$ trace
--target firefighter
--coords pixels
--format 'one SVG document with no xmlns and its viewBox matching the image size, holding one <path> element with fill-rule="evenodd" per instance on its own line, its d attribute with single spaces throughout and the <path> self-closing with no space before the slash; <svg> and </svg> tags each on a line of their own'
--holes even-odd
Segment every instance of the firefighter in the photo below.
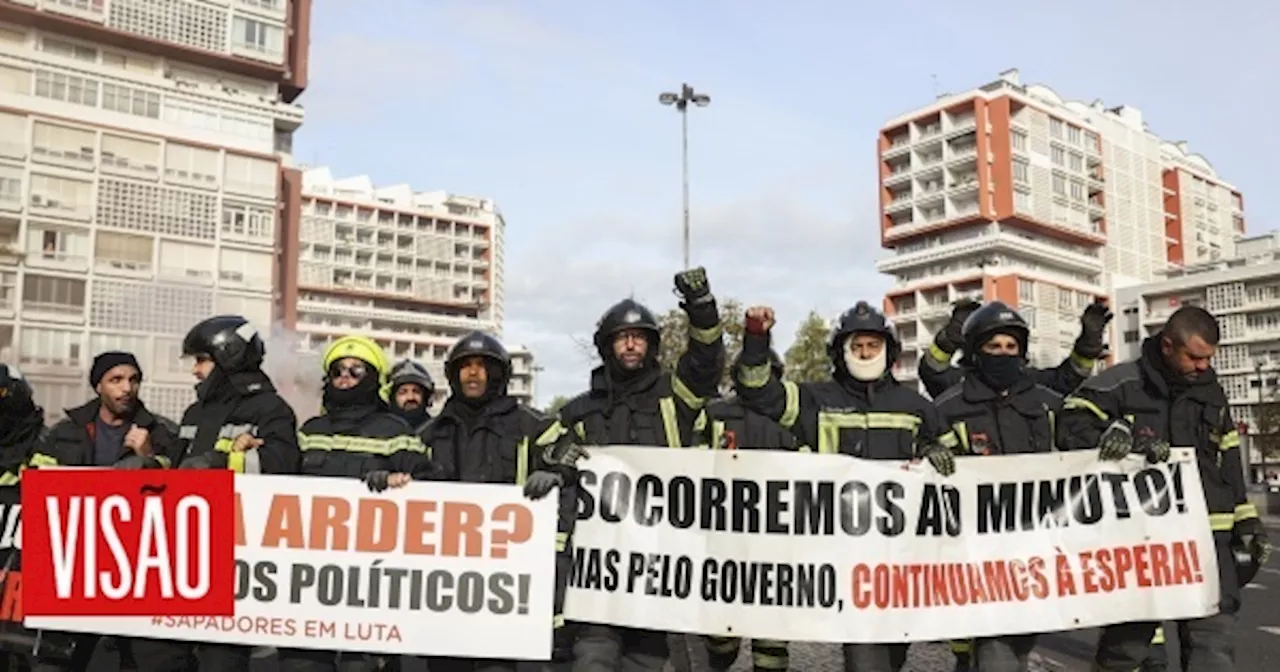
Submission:
<svg viewBox="0 0 1280 672">
<path fill-rule="evenodd" d="M 22 471 L 44 434 L 44 411 L 35 403 L 32 388 L 19 369 L 10 365 L 0 364 L 0 488 L 6 488 L 1 492 L 15 491 L 20 482 Z M 16 504 L 15 500 L 7 503 Z"/>
<path fill-rule="evenodd" d="M 630 298 L 611 306 L 599 321 L 593 340 L 603 364 L 592 371 L 589 390 L 566 403 L 559 413 L 560 424 L 570 432 L 570 439 L 586 445 L 623 445 L 689 447 L 698 442 L 705 402 L 717 394 L 724 363 L 723 331 L 718 310 L 703 268 L 694 268 L 675 275 L 675 290 L 682 298 L 681 306 L 690 319 L 687 347 L 671 373 L 664 372 L 659 364 L 660 328 L 651 310 Z M 573 624 L 576 636 L 573 650 L 574 672 L 612 672 L 619 669 L 655 672 L 662 669 L 670 654 L 666 633 L 598 624 Z"/>
<path fill-rule="evenodd" d="M 743 352 L 734 375 L 737 394 L 745 406 L 774 420 L 793 432 L 801 445 L 807 445 L 822 454 L 845 454 L 865 459 L 902 460 L 925 458 L 944 476 L 954 472 L 955 435 L 942 423 L 933 405 L 913 389 L 899 384 L 890 372 L 902 348 L 890 321 L 863 300 L 841 315 L 828 343 L 828 355 L 834 368 L 832 381 L 816 383 L 796 383 L 780 380 L 768 361 L 771 330 L 776 321 L 771 307 L 753 307 L 746 312 Z M 909 644 L 844 644 L 845 669 L 851 672 L 900 671 L 905 663 Z"/>
<path fill-rule="evenodd" d="M 304 422 L 298 430 L 298 444 L 302 453 L 301 473 L 308 476 L 363 479 L 374 492 L 405 485 L 412 480 L 425 480 L 433 475 L 428 450 L 407 422 L 391 412 L 385 398 L 390 366 L 383 349 L 371 339 L 360 336 L 345 336 L 334 341 L 323 355 L 322 366 L 325 373 L 321 414 Z M 378 669 L 380 660 L 373 654 L 302 649 L 281 649 L 278 655 L 280 672 L 371 672 Z"/>
<path fill-rule="evenodd" d="M 391 403 L 392 411 L 404 419 L 421 434 L 430 418 L 429 412 L 436 389 L 434 381 L 427 369 L 420 364 L 411 360 L 405 359 L 395 364 L 390 373 L 390 387 L 388 397 Z"/>
<path fill-rule="evenodd" d="M 1027 365 L 1027 349 L 1030 327 L 1020 315 L 1002 302 L 996 301 L 985 304 L 971 313 L 962 327 L 965 377 L 959 383 L 937 396 L 935 403 L 942 420 L 952 428 L 957 439 L 956 454 L 963 456 L 1005 455 L 1055 451 L 1055 418 L 1061 414 L 1063 402 L 1061 394 L 1039 383 Z M 956 670 L 1027 670 L 1029 656 L 1037 641 L 1035 633 L 951 642 L 957 660 Z"/>
<path fill-rule="evenodd" d="M 1255 506 L 1247 501 L 1236 427 L 1230 415 L 1227 397 L 1210 363 L 1220 339 L 1219 325 L 1213 315 L 1198 306 L 1184 306 L 1172 314 L 1161 331 L 1143 340 L 1140 357 L 1108 369 L 1087 381 L 1065 400 L 1063 416 L 1057 430 L 1059 446 L 1065 449 L 1098 449 L 1101 460 L 1120 460 L 1135 452 L 1153 463 L 1169 459 L 1171 445 L 1195 448 L 1217 554 L 1220 592 L 1219 612 L 1211 616 L 1177 622 L 1184 668 L 1201 672 L 1224 672 L 1234 669 L 1233 637 L 1242 598 L 1234 546 L 1254 562 L 1265 563 L 1271 547 Z M 1094 669 L 1103 672 L 1134 672 L 1147 657 L 1158 622 L 1139 622 L 1105 626 L 1095 653 Z"/>
<path fill-rule="evenodd" d="M 752 449 L 797 450 L 799 446 L 794 434 L 783 428 L 774 420 L 746 408 L 735 395 L 710 400 L 706 407 L 706 442 L 712 449 L 735 450 L 739 448 Z M 753 639 L 751 643 L 753 666 L 757 672 L 789 669 L 789 655 L 787 642 L 767 639 Z M 741 637 L 707 636 L 707 644 L 710 666 L 718 672 L 724 672 L 732 667 L 740 653 Z M 781 380 L 785 367 L 775 350 L 769 350 L 769 362 L 775 376 Z"/>
<path fill-rule="evenodd" d="M 572 559 L 567 546 L 577 514 L 577 472 L 559 424 L 508 395 L 508 386 L 512 373 L 512 361 L 506 348 L 493 336 L 477 331 L 463 337 L 451 348 L 445 363 L 446 378 L 452 393 L 425 432 L 441 480 L 471 483 L 520 484 L 529 498 L 540 499 L 559 487 L 560 516 L 557 539 L 555 615 L 551 630 L 563 630 L 562 606 Z M 428 667 L 434 672 L 515 672 L 518 661 L 432 658 Z M 570 645 L 562 636 L 553 638 L 557 643 L 554 659 L 568 659 Z"/>
<path fill-rule="evenodd" d="M 1096 361 L 1104 352 L 1103 338 L 1107 325 L 1114 316 L 1100 299 L 1085 308 L 1080 318 L 1081 330 L 1070 354 L 1059 366 L 1049 369 L 1029 369 L 1028 373 L 1038 383 L 1063 394 L 1069 393 L 1090 376 Z M 953 355 L 964 343 L 962 330 L 967 318 L 982 305 L 968 298 L 955 303 L 949 322 L 936 335 L 927 353 L 921 357 L 916 371 L 929 396 L 936 397 L 959 382 L 964 375 L 963 369 L 952 366 Z"/>
</svg>

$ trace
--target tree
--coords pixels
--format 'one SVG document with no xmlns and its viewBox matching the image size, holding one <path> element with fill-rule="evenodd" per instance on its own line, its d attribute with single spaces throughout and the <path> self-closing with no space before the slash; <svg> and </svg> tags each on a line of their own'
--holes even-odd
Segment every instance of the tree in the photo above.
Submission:
<svg viewBox="0 0 1280 672">
<path fill-rule="evenodd" d="M 683 309 L 677 307 L 660 316 L 659 321 L 661 336 L 658 359 L 664 370 L 673 372 L 680 357 L 685 352 L 689 330 L 688 318 Z M 742 348 L 744 328 L 744 310 L 740 303 L 732 299 L 719 302 L 721 322 L 724 328 L 726 353 L 725 366 L 721 382 L 721 391 L 731 389 L 731 366 L 741 352 Z"/>
<path fill-rule="evenodd" d="M 555 415 L 569 400 L 569 398 L 562 395 L 555 395 L 544 411 L 548 415 Z"/>
<path fill-rule="evenodd" d="M 797 329 L 795 340 L 785 353 L 786 378 L 794 382 L 821 382 L 831 380 L 832 376 L 830 359 L 827 353 L 827 343 L 830 331 L 827 322 L 815 311 L 811 311 Z"/>
<path fill-rule="evenodd" d="M 1254 431 L 1250 434 L 1249 439 L 1264 462 L 1270 462 L 1274 460 L 1280 460 L 1280 402 L 1272 401 L 1261 404 L 1254 409 L 1255 414 Z"/>
</svg>

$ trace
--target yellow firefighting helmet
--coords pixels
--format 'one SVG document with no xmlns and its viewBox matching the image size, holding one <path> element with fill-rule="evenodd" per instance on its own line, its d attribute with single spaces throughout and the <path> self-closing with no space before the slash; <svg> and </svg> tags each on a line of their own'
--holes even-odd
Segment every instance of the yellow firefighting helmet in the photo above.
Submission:
<svg viewBox="0 0 1280 672">
<path fill-rule="evenodd" d="M 383 349 L 374 341 L 366 337 L 353 335 L 340 338 L 333 342 L 326 351 L 321 361 L 323 371 L 327 374 L 333 363 L 345 358 L 353 358 L 361 360 L 372 367 L 377 373 L 380 388 L 386 386 L 390 369 L 390 363 Z"/>
</svg>

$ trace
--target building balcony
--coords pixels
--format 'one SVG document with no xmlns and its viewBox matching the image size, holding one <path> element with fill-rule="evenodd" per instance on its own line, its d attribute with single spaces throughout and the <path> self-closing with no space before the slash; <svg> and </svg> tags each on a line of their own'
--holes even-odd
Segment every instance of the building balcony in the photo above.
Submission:
<svg viewBox="0 0 1280 672">
<path fill-rule="evenodd" d="M 913 172 L 910 167 L 892 172 L 883 179 L 884 186 L 889 187 L 897 186 L 909 183 L 912 176 Z"/>
<path fill-rule="evenodd" d="M 21 304 L 21 311 L 24 318 L 36 321 L 49 322 L 65 324 L 83 324 L 85 320 L 85 305 L 68 304 L 50 301 L 37 301 L 24 299 Z"/>
<path fill-rule="evenodd" d="M 1100 258 L 1065 250 L 1055 245 L 1004 232 L 996 234 L 979 236 L 932 247 L 925 250 L 899 255 L 876 262 L 877 270 L 882 273 L 893 273 L 912 268 L 931 265 L 950 259 L 993 252 L 1003 252 L 1021 255 L 1055 267 L 1090 273 L 1102 272 L 1103 264 Z"/>
<path fill-rule="evenodd" d="M 887 214 L 910 212 L 914 206 L 914 199 L 909 192 L 904 195 L 895 196 L 885 207 L 884 212 Z"/>
<path fill-rule="evenodd" d="M 882 158 L 887 159 L 904 155 L 911 149 L 912 144 L 908 139 L 903 139 L 894 142 L 882 152 Z"/>
<path fill-rule="evenodd" d="M 952 166 L 967 162 L 971 162 L 977 157 L 977 150 L 976 145 L 968 145 L 959 147 L 951 147 L 948 154 L 947 165 Z"/>
</svg>

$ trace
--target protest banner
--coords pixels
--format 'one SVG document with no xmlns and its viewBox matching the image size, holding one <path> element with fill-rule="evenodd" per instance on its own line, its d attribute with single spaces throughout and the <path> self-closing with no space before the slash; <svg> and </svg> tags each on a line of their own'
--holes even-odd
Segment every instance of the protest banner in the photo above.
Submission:
<svg viewBox="0 0 1280 672">
<path fill-rule="evenodd" d="M 1217 611 L 1218 575 L 1209 519 L 1193 454 L 1179 449 L 1169 464 L 1149 465 L 1137 457 L 1118 463 L 1099 462 L 1096 451 L 957 459 L 957 473 L 945 479 L 925 463 L 868 461 L 840 455 L 805 455 L 775 451 L 719 451 L 610 447 L 597 449 L 583 462 L 573 569 L 564 613 L 572 620 L 669 631 L 801 641 L 872 643 L 923 641 L 1069 630 L 1132 620 L 1162 620 L 1205 616 Z"/>
<path fill-rule="evenodd" d="M 533 503 L 523 497 L 517 486 L 421 482 L 375 494 L 360 480 L 256 475 L 235 477 L 235 503 L 222 514 L 235 519 L 235 615 L 231 617 L 26 617 L 26 627 L 138 637 L 188 640 L 262 646 L 398 654 L 546 660 L 551 654 L 557 501 L 554 495 Z"/>
</svg>

